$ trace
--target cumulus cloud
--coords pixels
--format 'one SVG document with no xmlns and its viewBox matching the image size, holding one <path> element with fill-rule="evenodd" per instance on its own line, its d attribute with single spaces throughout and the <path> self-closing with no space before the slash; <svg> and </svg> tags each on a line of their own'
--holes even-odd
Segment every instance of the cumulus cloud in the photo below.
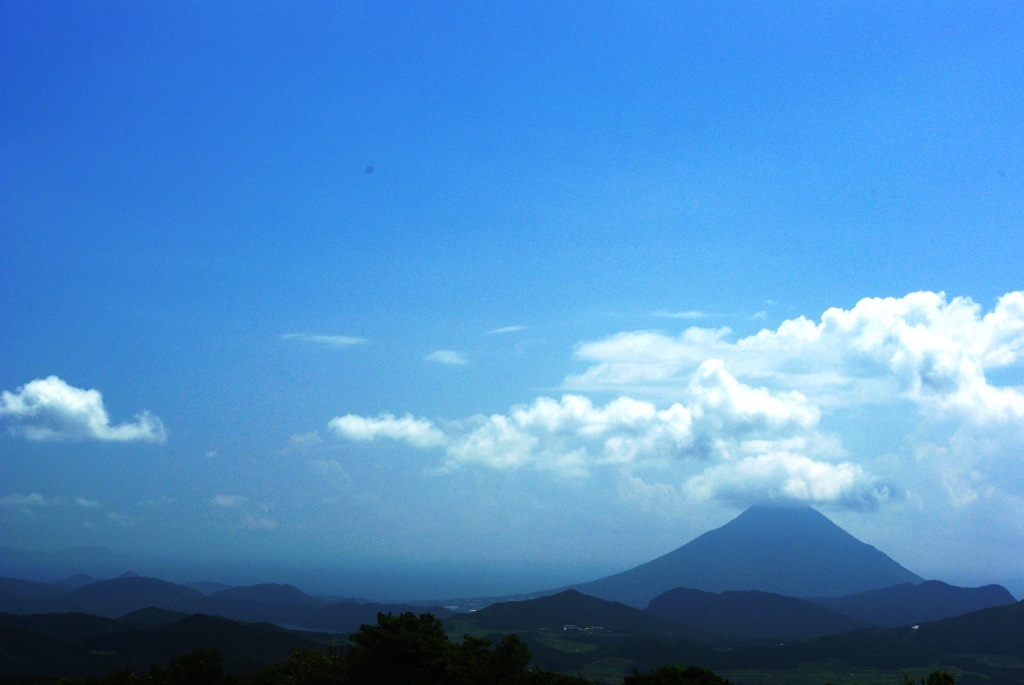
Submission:
<svg viewBox="0 0 1024 685">
<path fill-rule="evenodd" d="M 715 500 L 732 504 L 788 501 L 869 511 L 888 501 L 918 497 L 907 486 L 931 473 L 930 493 L 945 488 L 953 505 L 962 506 L 993 494 L 999 475 L 1024 452 L 1024 388 L 1005 382 L 1020 372 L 1024 356 L 1024 292 L 1007 293 L 987 312 L 969 298 L 948 298 L 942 293 L 918 292 L 899 298 L 864 298 L 849 309 L 829 308 L 817 322 L 802 316 L 737 340 L 728 328 L 690 327 L 675 336 L 653 331 L 623 332 L 577 346 L 576 356 L 589 367 L 564 379 L 562 398 L 541 397 L 503 412 L 441 423 L 411 416 L 339 417 L 329 424 L 337 436 L 351 440 L 389 439 L 442 452 L 441 471 L 472 465 L 503 470 L 533 469 L 582 478 L 601 470 L 618 478 L 623 499 L 655 502 Z M 849 431 L 854 425 L 859 433 L 899 431 L 886 447 Z M 598 392 L 618 397 L 601 405 L 586 396 Z M 645 478 L 653 468 L 659 475 L 649 483 Z M 852 454 L 845 442 L 858 445 Z"/>
<path fill-rule="evenodd" d="M 868 475 L 860 465 L 851 462 L 831 463 L 815 460 L 805 455 L 786 452 L 769 452 L 712 467 L 687 481 L 683 487 L 692 498 L 698 500 L 715 499 L 742 506 L 755 502 L 799 502 L 813 505 L 830 504 L 853 509 L 869 510 L 899 494 L 873 476 Z"/>
<path fill-rule="evenodd" d="M 670 394 L 682 392 L 694 370 L 708 358 L 719 358 L 736 377 L 801 392 L 823 407 L 910 400 L 929 412 L 955 413 L 977 422 L 1015 421 L 1024 418 L 1024 396 L 1019 388 L 993 386 L 985 372 L 1019 364 L 1024 356 L 1024 292 L 1012 292 L 1001 297 L 992 311 L 983 314 L 980 306 L 968 298 L 947 299 L 943 293 L 919 292 L 900 298 L 865 298 L 849 310 L 831 308 L 816 323 L 802 316 L 732 342 L 730 329 L 691 327 L 675 337 L 652 331 L 625 332 L 578 346 L 576 356 L 592 365 L 581 374 L 569 376 L 564 383 L 568 389 Z"/>
<path fill-rule="evenodd" d="M 161 443 L 166 441 L 167 433 L 160 419 L 146 411 L 137 415 L 134 422 L 111 425 L 101 394 L 97 389 L 85 390 L 71 386 L 56 376 L 31 381 L 14 392 L 4 391 L 0 397 L 0 416 L 12 422 L 10 429 L 12 433 L 30 440 L 91 440 L 125 442 L 139 441 Z"/>
<path fill-rule="evenodd" d="M 330 421 L 329 427 L 339 436 L 349 440 L 364 441 L 385 438 L 424 448 L 444 448 L 446 469 L 465 464 L 476 464 L 507 470 L 528 467 L 553 471 L 569 476 L 586 475 L 592 468 L 612 465 L 627 466 L 663 462 L 684 458 L 707 458 L 732 442 L 759 436 L 778 438 L 815 427 L 819 413 L 798 393 L 776 393 L 743 385 L 724 370 L 719 362 L 711 360 L 701 367 L 691 384 L 690 402 L 660 408 L 654 403 L 621 396 L 600 407 L 582 395 L 565 394 L 559 400 L 542 396 L 529 404 L 513 407 L 507 414 L 479 415 L 440 427 L 430 420 L 409 415 L 399 418 L 386 414 L 373 419 L 348 414 Z"/>
<path fill-rule="evenodd" d="M 333 418 L 327 426 L 335 433 L 348 440 L 361 441 L 370 441 L 380 438 L 405 442 L 417 447 L 435 447 L 445 443 L 446 439 L 443 433 L 435 427 L 431 421 L 424 419 L 416 419 L 408 414 L 398 418 L 386 413 L 374 418 L 367 418 L 352 414 Z"/>
<path fill-rule="evenodd" d="M 368 341 L 363 338 L 359 337 L 340 335 L 323 335 L 300 333 L 289 333 L 281 336 L 282 339 L 291 340 L 307 343 L 322 347 L 340 349 L 364 344 Z"/>
<path fill-rule="evenodd" d="M 428 361 L 446 365 L 464 365 L 469 362 L 464 355 L 458 351 L 448 350 L 437 350 L 429 354 L 424 358 Z"/>
</svg>

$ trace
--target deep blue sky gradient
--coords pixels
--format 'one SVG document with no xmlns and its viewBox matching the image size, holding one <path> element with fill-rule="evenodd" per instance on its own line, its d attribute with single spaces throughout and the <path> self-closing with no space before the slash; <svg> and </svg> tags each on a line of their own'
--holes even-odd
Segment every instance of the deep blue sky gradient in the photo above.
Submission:
<svg viewBox="0 0 1024 685">
<path fill-rule="evenodd" d="M 336 415 L 405 414 L 450 422 L 561 394 L 567 377 L 587 369 L 576 346 L 624 331 L 731 327 L 734 339 L 803 315 L 816 322 L 827 309 L 924 290 L 971 298 L 989 312 L 1001 295 L 1022 289 L 1024 192 L 1024 6 L 1009 2 L 559 3 L 262 3 L 0 2 L 0 389 L 11 392 L 54 374 L 72 387 L 100 390 L 113 424 L 146 410 L 161 418 L 169 434 L 164 444 L 28 440 L 12 431 L 0 436 L 0 497 L 37 493 L 49 504 L 3 510 L 0 545 L 38 549 L 93 544 L 136 553 L 233 560 L 257 554 L 296 568 L 344 557 L 372 564 L 520 566 L 568 583 L 573 573 L 623 568 L 670 549 L 737 513 L 736 503 L 710 503 L 662 516 L 627 503 L 611 476 L 577 480 L 470 466 L 439 474 L 437 455 L 389 443 L 332 443 L 325 426 Z M 905 501 L 863 515 L 836 508 L 837 520 L 924 576 L 961 568 L 895 530 L 930 520 Z M 851 451 L 887 454 L 922 433 L 913 419 L 868 414 L 825 417 Z M 315 431 L 325 442 L 315 459 L 344 467 L 333 486 L 289 441 Z M 349 594 L 454 592 L 442 583 L 364 581 Z M 1019 558 L 963 566 L 970 579 L 1006 578 Z M 337 349 L 303 343 L 287 334 L 353 336 L 366 342 Z M 434 350 L 458 350 L 470 363 L 449 366 L 424 360 Z M 246 498 L 248 525 L 233 508 L 210 505 L 221 494 Z M 989 375 L 1006 386 L 1020 386 L 1020 364 Z M 511 570 L 493 590 L 531 589 Z M 996 548 L 1022 531 L 999 523 Z M 702 319 L 669 318 L 664 313 L 702 312 Z M 622 393 L 592 391 L 595 404 Z M 990 531 L 986 512 L 969 523 Z M 977 538 L 963 527 L 956 541 Z"/>
</svg>

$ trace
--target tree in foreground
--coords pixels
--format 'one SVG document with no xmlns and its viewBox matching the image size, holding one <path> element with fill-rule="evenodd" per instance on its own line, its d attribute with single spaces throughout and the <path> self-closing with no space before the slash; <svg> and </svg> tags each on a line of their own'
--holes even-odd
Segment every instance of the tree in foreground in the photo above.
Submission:
<svg viewBox="0 0 1024 685">
<path fill-rule="evenodd" d="M 944 670 L 934 670 L 926 678 L 922 676 L 919 681 L 920 685 L 955 685 L 956 681 L 954 676 L 950 673 Z M 903 685 L 917 685 L 913 680 L 906 675 L 903 675 Z"/>
<path fill-rule="evenodd" d="M 700 667 L 690 666 L 685 668 L 678 666 L 664 666 L 640 674 L 634 669 L 632 674 L 625 677 L 622 685 L 731 685 L 730 681 L 722 678 L 711 671 Z"/>
<path fill-rule="evenodd" d="M 381 613 L 376 625 L 364 625 L 350 637 L 351 647 L 339 657 L 319 657 L 305 653 L 295 653 L 281 670 L 282 682 L 297 685 L 333 685 L 338 684 L 389 685 L 568 685 L 587 681 L 529 667 L 530 651 L 516 634 L 507 635 L 495 645 L 488 640 L 465 635 L 461 643 L 453 643 L 446 634 L 440 620 L 429 614 L 404 613 L 398 616 Z"/>
</svg>

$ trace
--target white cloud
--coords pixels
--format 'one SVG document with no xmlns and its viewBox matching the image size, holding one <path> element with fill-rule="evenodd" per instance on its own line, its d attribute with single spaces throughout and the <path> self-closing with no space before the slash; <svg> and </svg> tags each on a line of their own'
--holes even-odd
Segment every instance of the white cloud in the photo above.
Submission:
<svg viewBox="0 0 1024 685">
<path fill-rule="evenodd" d="M 804 455 L 785 452 L 773 452 L 744 458 L 736 462 L 728 462 L 710 468 L 685 482 L 684 489 L 691 498 L 698 500 L 715 499 L 742 506 L 755 502 L 796 502 L 814 505 L 830 504 L 853 509 L 873 509 L 897 494 L 892 489 L 867 473 L 859 464 L 849 462 L 833 463 L 818 461 Z"/>
<path fill-rule="evenodd" d="M 0 512 L 14 512 L 22 516 L 32 518 L 38 516 L 41 508 L 60 503 L 56 500 L 49 500 L 38 493 L 31 493 L 27 494 L 17 493 L 11 493 L 11 494 L 0 496 Z"/>
<path fill-rule="evenodd" d="M 281 525 L 278 521 L 265 516 L 261 516 L 245 513 L 241 519 L 241 526 L 246 529 L 252 531 L 272 531 L 277 529 Z"/>
<path fill-rule="evenodd" d="M 247 497 L 236 495 L 217 495 L 211 499 L 211 504 L 218 507 L 225 508 L 236 508 L 247 502 Z"/>
<path fill-rule="evenodd" d="M 55 375 L 47 378 L 33 380 L 14 392 L 4 391 L 0 397 L 0 416 L 12 420 L 11 433 L 33 440 L 92 440 L 126 442 L 139 441 L 162 443 L 166 441 L 167 433 L 160 419 L 146 412 L 137 415 L 135 422 L 112 425 L 104 405 L 101 393 L 95 389 L 85 390 L 71 386 Z"/>
<path fill-rule="evenodd" d="M 463 354 L 457 351 L 449 350 L 438 350 L 428 354 L 425 358 L 426 360 L 446 365 L 464 365 L 469 362 Z"/>
<path fill-rule="evenodd" d="M 818 422 L 820 414 L 818 408 L 810 404 L 802 393 L 795 391 L 774 393 L 764 388 L 756 388 L 741 383 L 725 369 L 724 362 L 717 359 L 710 359 L 701 364 L 690 379 L 687 393 L 693 403 L 694 413 L 731 434 L 758 430 L 788 433 L 803 428 L 813 428 Z"/>
<path fill-rule="evenodd" d="M 758 436 L 783 437 L 814 427 L 819 414 L 799 393 L 781 394 L 741 385 L 714 360 L 703 366 L 692 384 L 692 403 L 675 403 L 663 409 L 651 402 L 622 397 L 597 407 L 585 396 L 566 394 L 559 400 L 541 396 L 530 404 L 513 407 L 507 414 L 481 415 L 445 425 L 443 430 L 428 419 L 383 415 L 375 419 L 349 415 L 333 419 L 328 426 L 342 438 L 359 441 L 387 438 L 423 448 L 444 448 L 446 469 L 473 463 L 504 470 L 528 467 L 557 472 L 566 476 L 583 476 L 595 467 L 660 463 L 682 458 L 705 458 L 726 443 Z"/>
<path fill-rule="evenodd" d="M 35 507 L 45 506 L 48 502 L 41 494 L 37 493 L 24 494 L 18 493 L 13 493 L 4 496 L 0 496 L 0 508 L 12 508 Z"/>
<path fill-rule="evenodd" d="M 293 435 L 289 438 L 288 442 L 278 453 L 285 454 L 309 452 L 316 450 L 323 444 L 323 440 L 318 431 L 311 431 L 306 433 Z"/>
<path fill-rule="evenodd" d="M 713 499 L 730 504 L 789 501 L 864 510 L 898 498 L 918 502 L 923 493 L 945 493 L 956 507 L 994 496 L 1000 488 L 1016 497 L 1014 482 L 1024 482 L 1024 388 L 1005 381 L 1019 376 L 1024 358 L 1024 292 L 1007 293 L 986 313 L 971 300 L 922 291 L 900 298 L 866 298 L 850 309 L 828 309 L 817 323 L 801 316 L 735 341 L 729 329 L 690 327 L 675 337 L 652 331 L 623 332 L 577 346 L 576 356 L 591 365 L 581 373 L 567 377 L 563 385 L 574 390 L 557 399 L 543 396 L 505 412 L 438 424 L 413 416 L 339 417 L 329 424 L 338 436 L 352 440 L 390 439 L 442 451 L 441 471 L 472 465 L 502 470 L 531 469 L 578 478 L 602 472 L 619 480 L 622 499 L 664 503 Z M 611 392 L 619 397 L 599 406 L 583 393 Z"/>
<path fill-rule="evenodd" d="M 320 459 L 310 461 L 310 468 L 317 474 L 336 487 L 349 487 L 352 483 L 352 479 L 350 475 L 344 468 L 341 463 L 336 460 L 328 459 Z"/>
<path fill-rule="evenodd" d="M 661 310 L 653 313 L 654 316 L 665 318 L 688 320 L 694 320 L 704 318 L 708 315 L 705 312 L 698 310 L 679 311 L 675 312 Z"/>
<path fill-rule="evenodd" d="M 135 526 L 136 522 L 129 517 L 116 512 L 108 512 L 105 517 L 111 524 L 124 528 L 130 528 Z"/>
<path fill-rule="evenodd" d="M 99 506 L 99 502 L 94 500 L 89 500 L 85 498 L 81 497 L 77 497 L 72 501 L 78 506 L 86 508 L 95 508 Z"/>
<path fill-rule="evenodd" d="M 281 336 L 282 339 L 289 340 L 294 340 L 328 348 L 341 349 L 364 344 L 368 341 L 363 338 L 359 337 L 340 335 L 323 335 L 299 333 L 289 333 Z"/>
<path fill-rule="evenodd" d="M 405 442 L 417 447 L 435 447 L 445 443 L 446 439 L 443 433 L 435 427 L 433 423 L 425 419 L 414 419 L 410 414 L 397 418 L 390 414 L 382 414 L 376 418 L 367 418 L 351 414 L 332 419 L 327 426 L 342 438 L 357 441 L 370 441 L 381 438 Z"/>
<path fill-rule="evenodd" d="M 511 325 L 487 331 L 487 335 L 492 335 L 513 333 L 528 330 L 528 326 L 518 325 Z"/>
<path fill-rule="evenodd" d="M 176 500 L 165 495 L 162 495 L 156 499 L 151 498 L 139 501 L 135 504 L 144 507 L 161 506 L 174 504 Z"/>
<path fill-rule="evenodd" d="M 981 423 L 1021 420 L 1024 416 L 1024 395 L 1019 388 L 992 386 L 985 371 L 1018 365 L 1024 356 L 1024 292 L 1004 294 L 992 311 L 982 316 L 981 307 L 968 298 L 947 299 L 942 293 L 920 292 L 901 298 L 866 298 L 850 309 L 828 309 L 817 323 L 803 317 L 787 320 L 777 327 L 731 342 L 729 329 L 690 328 L 675 337 L 649 331 L 624 332 L 577 347 L 577 357 L 592 364 L 585 372 L 567 377 L 564 387 L 579 391 L 612 391 L 663 396 L 682 394 L 696 368 L 709 358 L 719 358 L 734 376 L 773 388 L 799 391 L 819 406 L 827 407 L 911 400 L 925 411 L 956 414 Z"/>
</svg>

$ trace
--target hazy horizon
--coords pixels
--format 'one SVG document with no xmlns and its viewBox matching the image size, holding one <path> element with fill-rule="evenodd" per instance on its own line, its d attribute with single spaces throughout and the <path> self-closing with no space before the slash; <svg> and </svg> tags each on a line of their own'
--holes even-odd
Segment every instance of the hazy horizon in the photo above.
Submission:
<svg viewBox="0 0 1024 685">
<path fill-rule="evenodd" d="M 1019 582 L 1024 564 L 1024 227 L 1024 5 L 1008 3 L 596 3 L 583 10 L 547 3 L 144 4 L 112 1 L 76 4 L 0 2 L 0 547 L 53 550 L 93 545 L 136 558 L 270 573 L 262 581 L 312 583 L 328 572 L 351 587 L 419 595 L 460 582 L 487 595 L 548 578 L 622 570 L 670 551 L 759 502 L 808 504 L 920 576 L 967 584 Z"/>
</svg>

